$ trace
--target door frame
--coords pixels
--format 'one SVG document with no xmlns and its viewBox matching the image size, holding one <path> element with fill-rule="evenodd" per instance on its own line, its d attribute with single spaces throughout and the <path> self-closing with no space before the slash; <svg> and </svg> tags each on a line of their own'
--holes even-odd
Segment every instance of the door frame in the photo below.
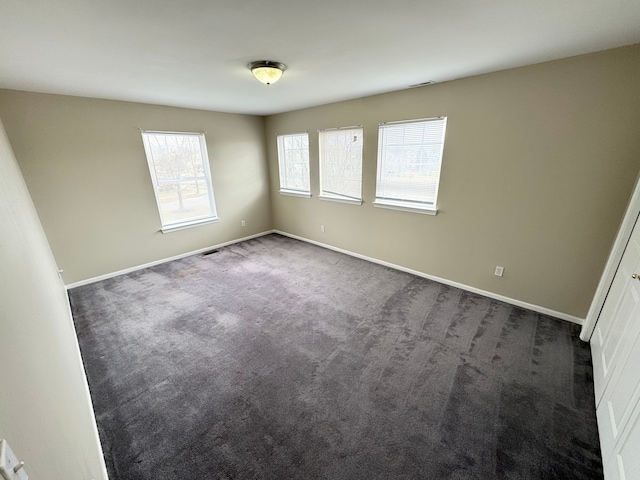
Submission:
<svg viewBox="0 0 640 480">
<path fill-rule="evenodd" d="M 580 333 L 580 338 L 584 341 L 590 341 L 592 335 L 608 294 L 618 268 L 632 232 L 640 214 L 640 176 L 636 181 L 631 198 L 629 202 L 615 240 L 593 299 Z"/>
</svg>

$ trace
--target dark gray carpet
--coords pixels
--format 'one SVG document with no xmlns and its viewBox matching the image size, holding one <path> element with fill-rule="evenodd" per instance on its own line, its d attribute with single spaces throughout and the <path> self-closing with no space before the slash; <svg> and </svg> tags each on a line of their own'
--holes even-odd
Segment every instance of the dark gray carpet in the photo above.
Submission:
<svg viewBox="0 0 640 480">
<path fill-rule="evenodd" d="M 271 235 L 221 249 L 215 254 L 194 256 L 71 290 L 71 302 L 111 480 L 264 479 L 602 479 L 593 394 L 591 359 L 588 345 L 578 340 L 579 326 L 281 236 Z"/>
</svg>

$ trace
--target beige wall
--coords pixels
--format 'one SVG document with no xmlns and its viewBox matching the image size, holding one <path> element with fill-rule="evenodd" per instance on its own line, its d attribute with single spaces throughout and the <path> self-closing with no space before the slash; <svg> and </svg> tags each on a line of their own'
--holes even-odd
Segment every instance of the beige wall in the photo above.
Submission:
<svg viewBox="0 0 640 480">
<path fill-rule="evenodd" d="M 64 479 L 69 480 L 107 480 L 84 374 L 64 286 L 57 274 L 56 264 L 3 128 L 0 122 L 0 280 L 0 363 L 2 367 L 0 395 L 0 438 L 7 439 L 18 457 L 25 462 L 30 480 Z"/>
<path fill-rule="evenodd" d="M 259 117 L 211 112 L 75 97 L 0 90 L 0 114 L 59 267 L 64 269 L 64 280 L 68 284 L 262 232 L 271 228 L 268 176 L 264 145 L 264 119 Z M 206 136 L 219 222 L 165 234 L 159 233 L 160 222 L 139 128 L 157 130 L 207 132 Z M 246 227 L 241 227 L 241 220 L 246 220 Z"/>
<path fill-rule="evenodd" d="M 276 228 L 297 235 L 569 315 L 584 318 L 640 165 L 640 88 L 640 45 L 579 57 L 267 117 L 263 118 L 94 99 L 0 90 L 0 114 L 59 266 L 68 284 Z M 374 208 L 377 126 L 379 122 L 444 115 L 449 118 L 437 217 Z M 207 143 L 220 222 L 162 235 L 139 129 L 207 131 Z M 317 129 L 358 124 L 365 125 L 363 206 L 355 206 L 318 200 Z M 310 131 L 313 199 L 296 198 L 279 195 L 275 133 Z M 503 279 L 492 275 L 496 264 L 507 268 Z"/>
<path fill-rule="evenodd" d="M 267 118 L 266 127 L 274 224 L 277 229 L 524 302 L 584 319 L 640 166 L 640 45 L 574 58 L 272 116 Z M 432 216 L 374 208 L 377 144 L 377 127 L 380 122 L 429 117 L 447 115 L 448 121 L 437 216 Z M 364 124 L 363 206 L 355 206 L 318 200 L 318 129 Z M 312 199 L 278 195 L 276 134 L 305 131 L 310 133 Z M 495 265 L 505 266 L 505 275 L 501 279 L 493 275 Z M 325 225 L 326 233 L 320 233 L 320 224 Z"/>
</svg>

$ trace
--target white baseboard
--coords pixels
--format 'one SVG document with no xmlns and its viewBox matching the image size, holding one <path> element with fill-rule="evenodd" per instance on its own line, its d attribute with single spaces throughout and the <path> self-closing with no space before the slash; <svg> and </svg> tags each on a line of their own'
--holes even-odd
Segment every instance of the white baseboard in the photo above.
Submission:
<svg viewBox="0 0 640 480">
<path fill-rule="evenodd" d="M 274 230 L 269 230 L 260 233 L 218 244 L 170 257 L 140 265 L 83 280 L 66 285 L 67 290 L 77 287 L 93 283 L 125 274 L 146 268 L 158 265 L 175 260 L 198 254 L 200 254 L 213 249 L 219 248 L 249 240 L 273 233 L 274 233 Z"/>
<path fill-rule="evenodd" d="M 536 305 L 525 302 L 456 282 L 431 275 L 415 270 L 363 255 L 330 245 L 305 238 L 300 236 L 277 230 L 272 232 L 285 236 L 339 252 L 361 259 L 365 260 L 424 278 L 485 296 L 497 300 L 563 320 L 580 325 L 584 324 L 584 319 Z"/>
<path fill-rule="evenodd" d="M 226 242 L 167 258 L 128 268 L 66 285 L 67 290 L 135 271 L 205 252 L 216 248 L 220 248 L 273 233 L 275 233 L 312 244 L 401 271 L 444 284 L 482 295 L 497 300 L 580 325 L 584 324 L 584 319 L 536 305 L 511 298 L 439 277 L 364 255 L 337 247 L 312 240 L 293 234 L 278 230 L 269 230 L 260 233 Z"/>
</svg>

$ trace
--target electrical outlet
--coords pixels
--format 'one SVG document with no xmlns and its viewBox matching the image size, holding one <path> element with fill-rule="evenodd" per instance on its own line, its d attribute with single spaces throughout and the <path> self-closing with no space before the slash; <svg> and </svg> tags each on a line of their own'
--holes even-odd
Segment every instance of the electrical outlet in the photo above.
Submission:
<svg viewBox="0 0 640 480">
<path fill-rule="evenodd" d="M 495 275 L 501 277 L 503 276 L 504 272 L 504 267 L 500 266 L 496 266 L 495 271 Z"/>
<path fill-rule="evenodd" d="M 6 440 L 0 439 L 0 474 L 3 480 L 28 480 L 28 475 L 24 468 L 24 462 L 19 461 L 17 457 L 11 449 Z"/>
<path fill-rule="evenodd" d="M 323 225 L 320 226 L 320 230 L 323 234 L 325 231 L 325 226 Z"/>
<path fill-rule="evenodd" d="M 245 220 L 242 220 L 241 222 L 241 226 L 244 227 L 246 226 L 246 224 Z"/>
</svg>

